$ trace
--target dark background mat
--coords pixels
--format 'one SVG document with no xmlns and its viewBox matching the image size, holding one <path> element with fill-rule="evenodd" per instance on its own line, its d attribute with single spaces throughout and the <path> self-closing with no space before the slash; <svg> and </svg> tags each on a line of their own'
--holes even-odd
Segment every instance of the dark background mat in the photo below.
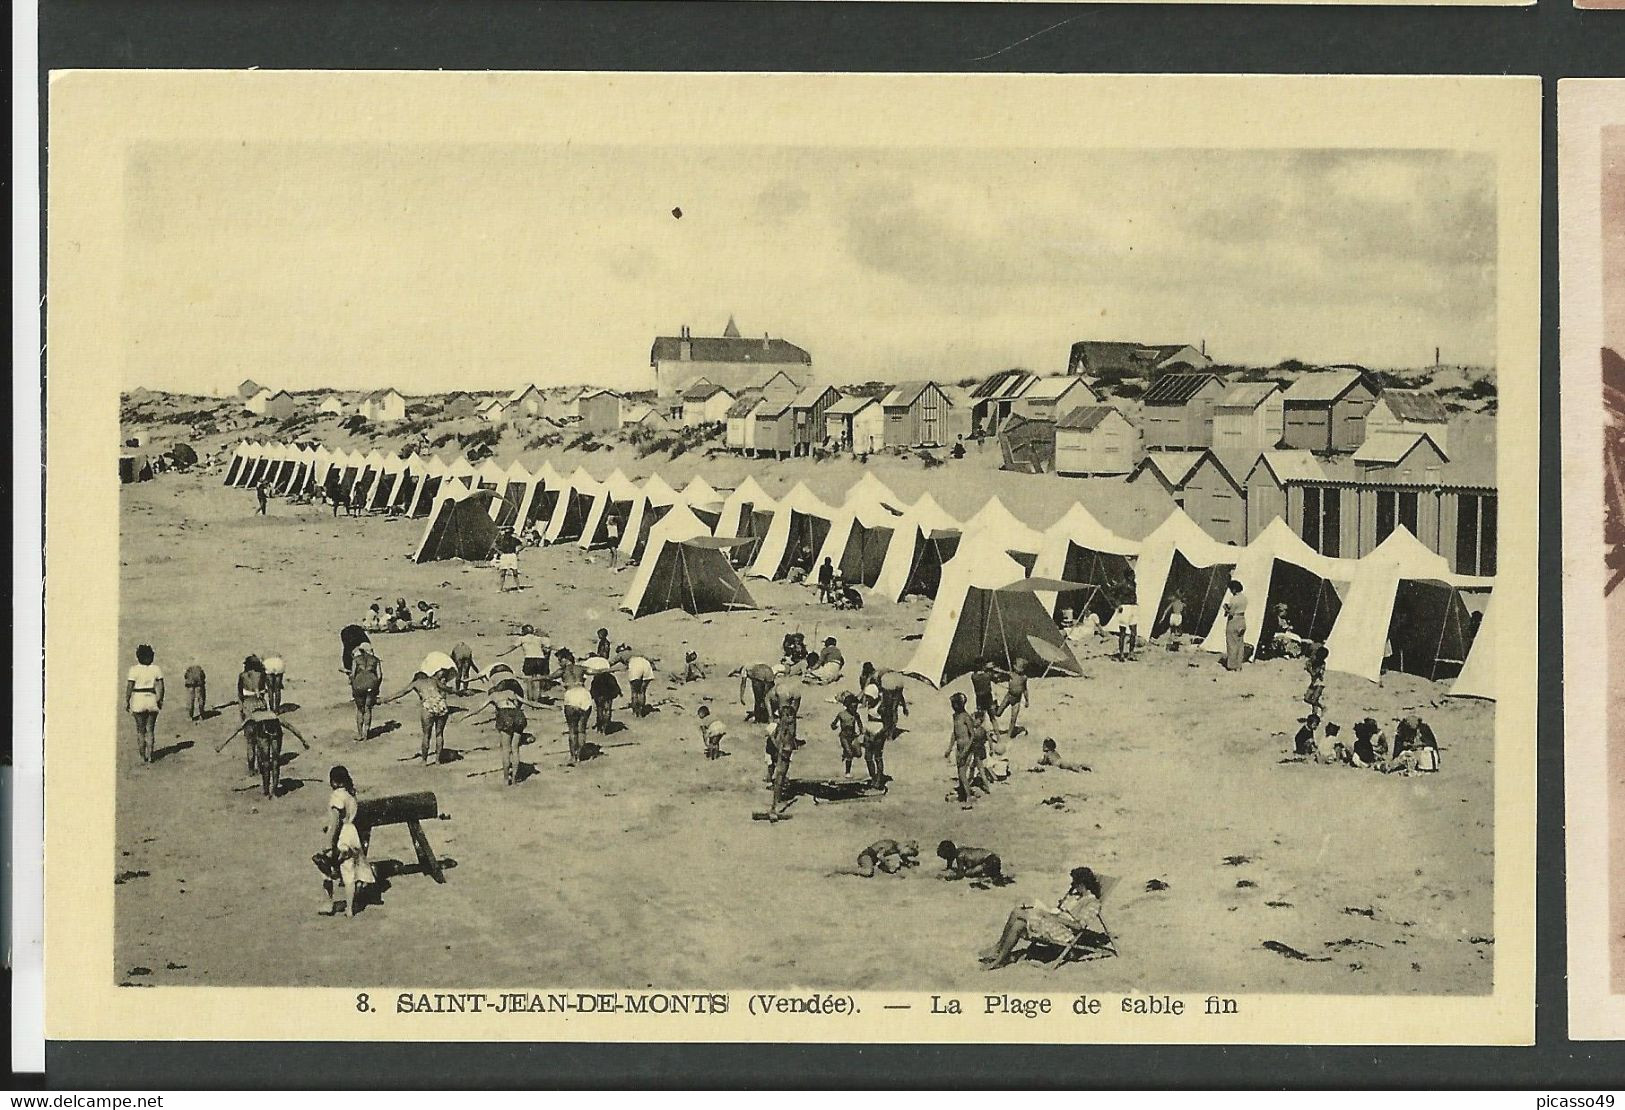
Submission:
<svg viewBox="0 0 1625 1110">
<path fill-rule="evenodd" d="M 49 1042 L 46 1086 L 67 1089 L 625 1086 L 1274 1088 L 1303 1087 L 1584 1089 L 1625 1086 L 1625 1045 L 1567 1041 L 1564 913 L 1556 176 L 1556 80 L 1573 76 L 1625 76 L 1625 12 L 1578 12 L 1565 0 L 1524 8 L 1455 8 L 873 3 L 532 3 L 462 0 L 458 3 L 296 2 L 281 0 L 40 0 L 41 98 L 49 71 L 62 68 L 481 69 L 979 72 L 1541 74 L 1544 92 L 1540 692 L 1536 1046 L 1531 1048 L 1131 1047 L 1090 1046 L 466 1045 L 283 1043 Z"/>
</svg>

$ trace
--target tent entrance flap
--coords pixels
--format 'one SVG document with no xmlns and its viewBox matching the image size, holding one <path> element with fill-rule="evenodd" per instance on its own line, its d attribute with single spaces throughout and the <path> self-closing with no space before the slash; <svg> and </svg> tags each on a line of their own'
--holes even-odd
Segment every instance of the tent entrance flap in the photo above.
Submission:
<svg viewBox="0 0 1625 1110">
<path fill-rule="evenodd" d="M 1057 618 L 1064 611 L 1070 610 L 1076 618 L 1093 612 L 1104 625 L 1117 610 L 1117 597 L 1124 595 L 1134 597 L 1135 576 L 1130 560 L 1124 555 L 1101 552 L 1069 542 L 1060 577 L 1070 582 L 1085 584 L 1084 588 L 1062 591 L 1056 594 L 1054 614 Z"/>
<path fill-rule="evenodd" d="M 385 473 L 379 479 L 375 493 L 370 503 L 370 507 L 375 510 L 388 508 L 399 476 L 397 473 Z"/>
<path fill-rule="evenodd" d="M 1443 581 L 1401 579 L 1398 584 L 1389 626 L 1385 669 L 1417 675 L 1432 680 L 1452 678 L 1459 674 L 1471 648 L 1474 630 L 1472 617 L 1456 588 Z"/>
<path fill-rule="evenodd" d="M 645 590 L 631 611 L 634 619 L 671 609 L 680 609 L 695 615 L 712 612 L 757 608 L 756 604 L 729 560 L 723 547 L 703 542 L 668 542 L 660 544 Z"/>
<path fill-rule="evenodd" d="M 774 515 L 772 510 L 756 508 L 753 503 L 747 503 L 743 508 L 741 514 L 742 534 L 752 542 L 733 548 L 731 560 L 735 567 L 744 568 L 754 562 L 763 541 L 770 530 Z"/>
<path fill-rule="evenodd" d="M 832 525 L 831 521 L 826 518 L 792 509 L 784 552 L 772 578 L 779 579 L 786 577 L 792 569 L 800 568 L 805 572 L 811 572 L 813 560 L 826 541 Z"/>
<path fill-rule="evenodd" d="M 1283 605 L 1286 619 L 1293 633 L 1306 640 L 1322 643 L 1329 637 L 1342 607 L 1342 599 L 1333 583 L 1296 564 L 1276 558 L 1273 563 L 1260 629 L 1259 644 L 1268 644 L 1280 629 L 1280 616 Z"/>
<path fill-rule="evenodd" d="M 437 502 L 444 479 L 439 476 L 431 476 L 424 479 L 421 493 L 414 503 L 416 507 L 412 515 L 418 517 L 429 515 Z"/>
<path fill-rule="evenodd" d="M 1182 629 L 1185 636 L 1205 637 L 1219 614 L 1227 587 L 1236 566 L 1227 562 L 1198 568 L 1176 549 L 1173 553 L 1157 613 L 1153 616 L 1152 635 L 1157 636 L 1167 631 L 1167 606 L 1176 596 L 1183 600 L 1185 607 Z"/>
<path fill-rule="evenodd" d="M 885 526 L 868 527 L 854 521 L 837 569 L 847 583 L 860 583 L 867 587 L 873 587 L 878 579 L 893 535 L 893 529 Z"/>
<path fill-rule="evenodd" d="M 634 561 L 641 559 L 645 552 L 651 530 L 672 510 L 673 506 L 669 504 L 662 505 L 650 503 L 645 505 L 639 528 L 639 534 L 635 542 L 630 558 Z"/>
<path fill-rule="evenodd" d="M 1058 628 L 1034 593 L 1028 590 L 971 587 L 967 591 L 939 682 L 940 686 L 976 669 L 985 660 L 1004 670 L 1012 670 L 1017 661 L 1023 662 L 1030 677 L 1046 673 L 1076 675 L 1082 672 Z M 1049 646 L 1042 652 L 1034 648 L 1034 640 Z"/>
<path fill-rule="evenodd" d="M 506 485 L 502 498 L 497 507 L 495 522 L 499 528 L 510 528 L 516 524 L 518 513 L 526 492 L 526 484 L 521 481 L 509 481 Z"/>
<path fill-rule="evenodd" d="M 916 546 L 913 560 L 902 596 L 917 594 L 935 599 L 941 581 L 943 567 L 956 553 L 962 536 L 958 531 L 944 530 L 922 534 Z"/>
<path fill-rule="evenodd" d="M 394 496 L 391 501 L 391 509 L 402 512 L 408 511 L 414 505 L 414 498 L 420 483 L 420 478 L 415 474 L 410 472 L 402 475 Z"/>
<path fill-rule="evenodd" d="M 563 510 L 564 515 L 560 528 L 552 542 L 559 543 L 578 541 L 592 507 L 593 497 L 571 489 L 569 493 L 569 499 Z"/>
<path fill-rule="evenodd" d="M 609 525 L 612 518 L 617 526 L 617 536 L 624 536 L 625 530 L 630 518 L 634 502 L 630 500 L 618 500 L 610 499 L 606 503 L 589 546 L 595 548 L 609 544 Z"/>
<path fill-rule="evenodd" d="M 544 488 L 533 500 L 524 525 L 526 530 L 539 522 L 549 520 L 556 505 L 559 497 L 559 490 Z"/>
</svg>

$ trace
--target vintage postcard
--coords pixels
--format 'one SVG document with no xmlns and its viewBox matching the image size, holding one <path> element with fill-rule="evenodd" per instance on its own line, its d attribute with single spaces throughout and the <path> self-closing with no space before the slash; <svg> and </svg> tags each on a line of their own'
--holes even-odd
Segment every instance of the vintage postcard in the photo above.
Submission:
<svg viewBox="0 0 1625 1110">
<path fill-rule="evenodd" d="M 1442 78 L 63 72 L 49 84 L 47 1035 L 57 1038 L 1022 1042 L 1528 1043 L 1532 1030 L 1540 88 L 1535 78 Z"/>
<path fill-rule="evenodd" d="M 1625 80 L 1566 80 L 1559 85 L 1564 576 L 1566 832 L 1570 1036 L 1581 1040 L 1625 1037 L 1625 881 L 1618 877 L 1625 866 L 1625 640 L 1625 592 L 1617 589 L 1625 575 L 1625 487 L 1621 486 L 1625 400 L 1625 107 Z"/>
</svg>

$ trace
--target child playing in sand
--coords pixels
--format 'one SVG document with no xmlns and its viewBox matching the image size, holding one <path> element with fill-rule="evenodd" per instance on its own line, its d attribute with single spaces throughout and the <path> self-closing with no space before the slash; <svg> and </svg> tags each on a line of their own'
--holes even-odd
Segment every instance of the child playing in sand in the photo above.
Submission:
<svg viewBox="0 0 1625 1110">
<path fill-rule="evenodd" d="M 431 630 L 439 627 L 436 607 L 425 601 L 421 600 L 416 604 L 420 614 L 418 621 L 418 628 L 425 630 Z"/>
<path fill-rule="evenodd" d="M 708 706 L 702 705 L 696 711 L 705 758 L 711 761 L 727 754 L 721 750 L 721 743 L 726 737 L 726 726 L 720 718 L 713 717 Z"/>
<path fill-rule="evenodd" d="M 1324 645 L 1317 645 L 1309 652 L 1304 665 L 1308 678 L 1308 685 L 1302 699 L 1308 707 L 1311 715 L 1322 719 L 1325 714 L 1325 690 L 1328 650 Z"/>
<path fill-rule="evenodd" d="M 957 846 L 952 840 L 944 840 L 939 843 L 937 854 L 944 862 L 944 872 L 942 877 L 948 880 L 971 879 L 992 881 L 1003 878 L 1002 861 L 996 853 L 986 849 Z"/>
<path fill-rule="evenodd" d="M 691 651 L 685 652 L 684 668 L 679 682 L 688 683 L 703 680 L 705 676 L 705 672 L 698 659 L 698 653 Z"/>
<path fill-rule="evenodd" d="M 1092 770 L 1089 766 L 1079 763 L 1066 761 L 1060 755 L 1056 741 L 1051 738 L 1045 738 L 1042 744 L 1042 754 L 1032 770 L 1041 771 L 1047 768 L 1052 768 L 1065 771 L 1082 773 Z"/>
<path fill-rule="evenodd" d="M 917 842 L 912 840 L 902 843 L 889 839 L 883 839 L 875 842 L 864 849 L 857 858 L 857 874 L 862 877 L 873 877 L 877 870 L 889 875 L 903 876 L 907 868 L 918 867 L 919 846 Z"/>
<path fill-rule="evenodd" d="M 1184 619 L 1185 603 L 1182 597 L 1176 593 L 1170 600 L 1164 610 L 1163 617 L 1167 625 L 1168 651 L 1178 650 L 1182 637 Z"/>
<path fill-rule="evenodd" d="M 859 705 L 859 698 L 855 693 L 847 692 L 840 697 L 841 709 L 830 724 L 831 730 L 837 732 L 843 763 L 843 777 L 851 777 L 853 762 L 862 755 L 864 730 Z"/>
</svg>

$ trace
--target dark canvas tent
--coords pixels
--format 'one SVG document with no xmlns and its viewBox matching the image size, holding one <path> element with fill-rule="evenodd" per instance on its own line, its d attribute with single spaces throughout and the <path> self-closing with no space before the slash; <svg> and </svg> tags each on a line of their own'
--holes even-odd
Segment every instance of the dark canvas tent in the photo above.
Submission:
<svg viewBox="0 0 1625 1110">
<path fill-rule="evenodd" d="M 742 506 L 741 521 L 744 533 L 740 538 L 749 541 L 732 549 L 730 553 L 730 560 L 736 568 L 746 568 L 753 563 L 771 527 L 775 514 L 773 509 L 765 507 L 759 508 L 748 502 Z"/>
<path fill-rule="evenodd" d="M 1405 672 L 1433 680 L 1452 678 L 1459 674 L 1472 645 L 1474 629 L 1471 614 L 1457 589 L 1448 583 L 1436 580 L 1400 579 L 1398 585 L 1387 635 L 1389 651 L 1385 660 L 1385 669 Z"/>
<path fill-rule="evenodd" d="M 731 537 L 711 537 L 702 535 L 683 540 L 661 540 L 640 593 L 636 597 L 629 594 L 626 606 L 634 619 L 669 609 L 681 609 L 691 614 L 740 609 L 753 609 L 757 606 L 727 556 L 726 549 L 739 541 Z"/>
<path fill-rule="evenodd" d="M 248 462 L 248 456 L 239 453 L 233 457 L 225 476 L 223 484 L 228 485 L 235 484 L 238 475 L 244 471 Z"/>
<path fill-rule="evenodd" d="M 421 484 L 421 491 L 414 500 L 412 513 L 413 517 L 423 517 L 429 515 L 437 504 L 442 490 L 447 480 L 445 476 L 440 474 L 431 474 L 424 477 Z"/>
<path fill-rule="evenodd" d="M 1187 636 L 1205 636 L 1219 614 L 1235 565 L 1231 563 L 1217 563 L 1199 567 L 1190 562 L 1181 551 L 1174 549 L 1156 613 L 1149 615 L 1152 622 L 1151 635 L 1157 636 L 1167 631 L 1167 605 L 1177 594 L 1185 603 L 1182 631 Z M 1142 621 L 1148 616 L 1142 613 Z"/>
<path fill-rule="evenodd" d="M 852 524 L 845 547 L 836 566 L 843 579 L 849 583 L 859 583 L 868 587 L 874 586 L 883 567 L 894 531 L 892 527 L 880 524 L 870 525 L 856 519 Z"/>
<path fill-rule="evenodd" d="M 1287 620 L 1296 636 L 1323 643 L 1331 632 L 1342 606 L 1341 597 L 1331 581 L 1295 563 L 1275 558 L 1260 624 L 1260 644 L 1267 644 L 1279 629 L 1278 607 L 1285 604 Z"/>
<path fill-rule="evenodd" d="M 915 546 L 913 559 L 901 596 L 919 595 L 936 599 L 941 582 L 943 567 L 956 554 L 963 534 L 955 529 L 941 529 L 922 534 Z"/>
<path fill-rule="evenodd" d="M 1052 613 L 1057 617 L 1064 611 L 1069 611 L 1079 618 L 1086 612 L 1095 614 L 1103 624 L 1109 621 L 1122 597 L 1134 597 L 1135 579 L 1131 559 L 1125 555 L 1094 550 L 1069 541 L 1061 568 L 1061 577 L 1069 583 L 1077 583 L 1078 587 L 1058 592 Z"/>
<path fill-rule="evenodd" d="M 121 483 L 130 483 L 150 480 L 153 476 L 151 465 L 146 455 L 121 455 L 119 462 L 119 474 Z"/>
<path fill-rule="evenodd" d="M 418 563 L 453 558 L 475 561 L 487 560 L 494 555 L 499 531 L 490 514 L 491 502 L 496 495 L 488 490 L 457 491 L 441 499 L 436 505 L 414 559 Z"/>
</svg>

